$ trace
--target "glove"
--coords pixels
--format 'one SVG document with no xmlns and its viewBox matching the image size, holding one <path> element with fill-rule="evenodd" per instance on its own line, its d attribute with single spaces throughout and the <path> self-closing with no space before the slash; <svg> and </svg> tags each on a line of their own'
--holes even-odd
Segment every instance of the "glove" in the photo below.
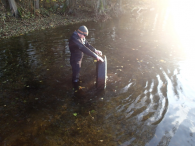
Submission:
<svg viewBox="0 0 195 146">
<path fill-rule="evenodd" d="M 95 50 L 95 53 L 98 55 L 102 56 L 102 51 L 98 50 Z"/>
<path fill-rule="evenodd" d="M 97 61 L 99 61 L 104 62 L 103 58 L 99 56 L 97 56 Z"/>
</svg>

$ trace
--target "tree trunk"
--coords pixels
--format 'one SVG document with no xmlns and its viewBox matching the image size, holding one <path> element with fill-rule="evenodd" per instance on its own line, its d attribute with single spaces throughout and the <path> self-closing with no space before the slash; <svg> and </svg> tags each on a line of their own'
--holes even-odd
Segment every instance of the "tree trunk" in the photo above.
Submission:
<svg viewBox="0 0 195 146">
<path fill-rule="evenodd" d="M 119 5 L 119 10 L 122 11 L 122 0 L 119 0 L 117 1 Z"/>
<path fill-rule="evenodd" d="M 75 9 L 77 0 L 66 0 L 66 4 L 68 8 L 68 14 L 76 14 Z"/>
<path fill-rule="evenodd" d="M 104 13 L 105 7 L 105 0 L 100 0 L 100 5 L 99 12 L 100 14 L 104 14 L 105 12 Z"/>
<path fill-rule="evenodd" d="M 107 0 L 102 0 L 104 8 L 105 10 L 107 5 Z"/>
<path fill-rule="evenodd" d="M 17 6 L 15 0 L 8 0 L 9 2 L 10 8 L 13 15 L 13 16 L 18 17 L 18 13 Z"/>
<path fill-rule="evenodd" d="M 7 0 L 1 0 L 3 4 L 3 5 L 7 11 L 9 8 L 9 4 Z"/>
<path fill-rule="evenodd" d="M 31 12 L 32 12 L 31 5 L 31 0 L 29 0 L 28 6 L 28 10 Z"/>
<path fill-rule="evenodd" d="M 105 10 L 107 5 L 107 0 L 93 0 L 94 4 L 94 8 L 96 15 L 99 14 L 105 14 Z"/>
<path fill-rule="evenodd" d="M 87 1 L 86 0 L 82 0 L 82 3 L 85 7 L 87 3 Z"/>
<path fill-rule="evenodd" d="M 39 9 L 39 0 L 35 0 L 35 9 Z"/>
<path fill-rule="evenodd" d="M 93 0 L 94 4 L 93 3 L 94 7 L 93 5 L 95 12 L 96 16 L 97 15 L 100 7 L 100 0 Z"/>
</svg>

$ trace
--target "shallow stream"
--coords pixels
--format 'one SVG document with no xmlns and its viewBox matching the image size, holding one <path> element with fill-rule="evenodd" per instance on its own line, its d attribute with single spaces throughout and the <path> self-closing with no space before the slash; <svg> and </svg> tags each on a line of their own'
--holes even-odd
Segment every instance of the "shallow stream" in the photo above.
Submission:
<svg viewBox="0 0 195 146">
<path fill-rule="evenodd" d="M 193 30 L 189 28 L 194 25 L 187 21 L 186 17 L 192 14 L 192 11 L 180 17 L 180 20 L 185 20 L 186 25 L 178 26 L 177 18 L 171 11 L 174 7 L 149 9 L 142 9 L 131 13 L 117 19 L 113 19 L 109 21 L 100 23 L 94 22 L 88 22 L 84 23 L 89 29 L 88 41 L 96 48 L 102 51 L 107 56 L 108 64 L 108 70 L 107 87 L 105 91 L 96 91 L 95 84 L 95 76 L 96 64 L 93 58 L 85 55 L 82 65 L 81 76 L 83 93 L 74 93 L 72 89 L 71 78 L 71 68 L 69 62 L 70 53 L 67 46 L 69 38 L 73 31 L 83 24 L 77 24 L 40 31 L 36 31 L 22 36 L 0 41 L 0 144 L 6 146 L 74 146 L 92 146 L 97 145 L 106 146 L 139 146 L 143 145 L 150 146 L 163 146 L 167 145 L 174 146 L 176 145 L 187 146 L 195 145 L 195 140 L 194 136 L 195 132 L 195 91 L 195 76 L 193 51 L 189 49 L 194 47 L 193 36 L 189 37 L 189 33 L 193 35 Z M 182 41 L 188 37 L 187 42 Z M 179 4 L 176 8 L 180 8 Z"/>
</svg>

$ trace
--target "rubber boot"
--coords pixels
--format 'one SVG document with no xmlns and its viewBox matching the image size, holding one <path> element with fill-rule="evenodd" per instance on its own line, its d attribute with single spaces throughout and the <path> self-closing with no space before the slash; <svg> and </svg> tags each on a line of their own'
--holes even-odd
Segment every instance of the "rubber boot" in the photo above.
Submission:
<svg viewBox="0 0 195 146">
<path fill-rule="evenodd" d="M 80 98 L 84 98 L 85 96 L 85 94 L 80 85 L 80 82 L 73 82 L 74 94 L 76 97 Z"/>
<path fill-rule="evenodd" d="M 79 90 L 80 82 L 79 81 L 77 82 L 73 82 L 73 85 L 74 91 L 78 91 Z"/>
</svg>

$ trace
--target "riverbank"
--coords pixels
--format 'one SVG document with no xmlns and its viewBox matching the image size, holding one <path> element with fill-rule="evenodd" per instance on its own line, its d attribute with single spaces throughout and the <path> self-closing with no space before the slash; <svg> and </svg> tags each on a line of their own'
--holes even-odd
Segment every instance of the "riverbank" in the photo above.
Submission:
<svg viewBox="0 0 195 146">
<path fill-rule="evenodd" d="M 33 17 L 26 19 L 22 19 L 20 18 L 16 19 L 15 17 L 7 15 L 7 11 L 3 11 L 3 7 L 0 7 L 0 40 L 25 34 L 36 30 L 40 30 L 48 28 L 53 28 L 59 26 L 72 24 L 81 23 L 79 22 L 95 21 L 100 22 L 105 21 L 109 19 L 112 19 L 112 17 L 116 17 L 116 13 L 109 13 L 102 15 L 94 15 L 92 11 L 79 9 L 76 14 L 77 15 L 66 15 L 51 13 L 51 14 L 47 16 L 48 15 L 41 16 L 43 15 L 37 15 Z M 140 12 L 140 10 L 147 9 L 152 6 L 140 5 L 129 5 L 131 4 L 124 6 L 124 11 L 122 12 L 117 13 L 118 16 L 126 12 L 134 13 L 135 14 L 131 16 L 136 17 L 135 15 L 140 15 L 136 12 Z"/>
<path fill-rule="evenodd" d="M 17 19 L 13 17 L 11 17 L 7 20 L 3 21 L 1 19 L 0 24 L 1 22 L 0 29 L 0 39 L 8 38 L 17 36 L 37 30 L 39 30 L 49 28 L 53 28 L 62 25 L 66 25 L 73 24 L 81 22 L 92 21 L 92 20 L 96 21 L 95 17 L 87 15 L 71 16 L 67 16 L 55 14 L 51 14 L 50 16 L 46 17 L 39 17 L 37 16 L 33 18 L 27 19 Z"/>
</svg>

